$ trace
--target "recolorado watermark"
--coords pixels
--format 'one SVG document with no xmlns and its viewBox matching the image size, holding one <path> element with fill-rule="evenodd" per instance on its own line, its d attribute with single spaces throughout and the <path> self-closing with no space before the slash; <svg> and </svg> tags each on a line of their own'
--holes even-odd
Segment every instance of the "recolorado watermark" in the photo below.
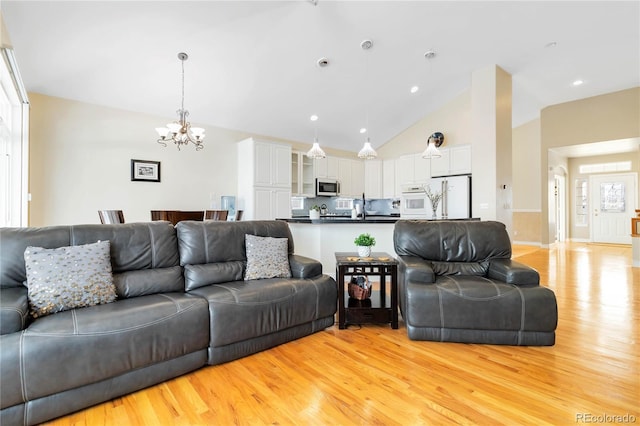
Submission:
<svg viewBox="0 0 640 426">
<path fill-rule="evenodd" d="M 600 414 L 586 413 L 576 413 L 576 423 L 612 423 L 629 424 L 637 422 L 637 417 L 632 414 L 610 414 L 604 413 Z"/>
</svg>

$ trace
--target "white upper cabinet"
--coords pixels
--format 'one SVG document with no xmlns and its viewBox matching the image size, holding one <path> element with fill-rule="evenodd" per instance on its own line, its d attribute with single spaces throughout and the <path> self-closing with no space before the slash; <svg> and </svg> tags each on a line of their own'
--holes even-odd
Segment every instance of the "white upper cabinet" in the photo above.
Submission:
<svg viewBox="0 0 640 426">
<path fill-rule="evenodd" d="M 351 163 L 351 195 L 355 198 L 360 198 L 365 191 L 365 181 L 366 183 L 365 174 L 365 164 L 366 164 L 364 160 L 349 160 Z"/>
<path fill-rule="evenodd" d="M 291 146 L 254 140 L 250 139 L 253 150 L 254 185 L 259 186 L 270 186 L 285 187 L 289 188 L 291 184 Z M 247 151 L 252 149 L 248 146 Z"/>
<path fill-rule="evenodd" d="M 319 178 L 338 179 L 339 169 L 339 158 L 335 157 L 328 156 L 322 159 L 314 159 L 314 177 Z"/>
<path fill-rule="evenodd" d="M 429 159 L 422 158 L 422 154 L 415 154 L 414 157 L 414 183 L 426 183 L 430 180 L 431 176 L 431 164 Z"/>
<path fill-rule="evenodd" d="M 291 152 L 291 174 L 292 178 L 291 183 L 291 191 L 292 195 L 304 196 L 311 197 L 315 197 L 315 183 L 314 160 L 307 157 L 304 152 Z"/>
<path fill-rule="evenodd" d="M 468 174 L 472 173 L 472 154 L 471 145 L 463 145 L 463 146 L 450 147 L 450 170 L 451 174 Z"/>
<path fill-rule="evenodd" d="M 396 162 L 395 158 L 390 160 L 383 160 L 382 165 L 382 198 L 394 198 L 401 195 L 396 190 Z"/>
<path fill-rule="evenodd" d="M 355 160 L 344 158 L 339 158 L 338 163 L 338 180 L 340 184 L 340 196 L 345 197 L 360 198 L 365 190 L 365 163 L 361 160 Z"/>
<path fill-rule="evenodd" d="M 431 177 L 435 177 L 451 175 L 466 174 L 471 173 L 471 145 L 462 145 L 448 148 L 443 148 L 439 149 L 441 153 L 441 157 L 431 159 Z"/>
<path fill-rule="evenodd" d="M 243 209 L 246 220 L 261 219 L 270 219 L 290 217 L 291 213 L 290 201 L 292 185 L 292 156 L 291 147 L 287 145 L 249 138 L 238 143 L 237 147 L 238 159 L 238 208 Z"/>
<path fill-rule="evenodd" d="M 397 185 L 420 183 L 427 183 L 431 176 L 431 164 L 429 159 L 424 159 L 421 154 L 402 155 L 396 163 L 396 167 L 400 167 L 396 176 L 399 176 L 401 182 L 396 182 Z"/>
<path fill-rule="evenodd" d="M 351 159 L 340 158 L 338 161 L 339 166 L 338 171 L 338 180 L 340 184 L 340 196 L 348 197 L 353 195 L 352 190 L 351 181 L 352 183 L 351 166 Z"/>
<path fill-rule="evenodd" d="M 364 160 L 364 191 L 368 199 L 369 198 L 383 198 L 383 162 L 380 160 Z"/>
</svg>

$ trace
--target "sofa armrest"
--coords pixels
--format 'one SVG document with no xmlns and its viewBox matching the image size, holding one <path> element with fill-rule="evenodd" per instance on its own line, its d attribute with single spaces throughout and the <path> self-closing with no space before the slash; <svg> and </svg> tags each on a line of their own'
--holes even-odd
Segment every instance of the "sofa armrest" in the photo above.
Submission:
<svg viewBox="0 0 640 426">
<path fill-rule="evenodd" d="M 519 262 L 508 259 L 492 259 L 489 263 L 488 273 L 487 271 L 488 278 L 499 280 L 509 284 L 525 286 L 535 286 L 539 285 L 539 273 L 534 269 Z"/>
<path fill-rule="evenodd" d="M 398 256 L 399 264 L 399 272 L 401 277 L 405 281 L 428 283 L 434 283 L 436 278 L 435 274 L 431 266 L 431 262 L 416 256 Z"/>
<path fill-rule="evenodd" d="M 312 278 L 322 274 L 322 264 L 317 260 L 302 256 L 293 254 L 289 254 L 289 261 L 291 272 L 293 278 Z"/>
<path fill-rule="evenodd" d="M 28 300 L 28 291 L 26 287 L 10 287 L 6 288 L 0 288 L 0 335 L 9 334 L 23 330 L 26 326 L 29 311 Z"/>
</svg>

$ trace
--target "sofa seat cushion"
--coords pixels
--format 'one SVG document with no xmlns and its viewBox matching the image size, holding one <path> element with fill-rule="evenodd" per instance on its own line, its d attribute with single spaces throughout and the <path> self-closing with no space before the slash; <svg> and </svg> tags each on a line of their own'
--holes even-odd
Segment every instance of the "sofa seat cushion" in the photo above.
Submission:
<svg viewBox="0 0 640 426">
<path fill-rule="evenodd" d="M 122 300 L 108 304 L 66 311 L 36 319 L 24 332 L 0 336 L 2 349 L 2 406 L 8 406 L 112 378 L 134 370 L 179 357 L 206 348 L 209 340 L 208 328 L 202 326 L 208 322 L 207 302 L 203 299 L 182 293 L 165 293 Z M 3 344 L 6 336 L 17 340 L 16 344 Z"/>
<path fill-rule="evenodd" d="M 406 323 L 414 327 L 425 327 L 455 329 L 532 331 L 552 331 L 556 329 L 557 309 L 554 294 L 550 289 L 538 286 L 524 287 L 503 283 L 479 276 L 449 275 L 451 276 L 437 276 L 435 284 L 408 282 L 406 289 L 406 306 L 403 312 Z"/>
<path fill-rule="evenodd" d="M 337 289 L 335 281 L 325 274 L 311 279 L 279 278 L 230 282 L 202 287 L 189 292 L 207 298 L 209 305 L 211 326 L 210 347 L 217 347 L 269 334 L 332 315 L 336 312 Z"/>
</svg>

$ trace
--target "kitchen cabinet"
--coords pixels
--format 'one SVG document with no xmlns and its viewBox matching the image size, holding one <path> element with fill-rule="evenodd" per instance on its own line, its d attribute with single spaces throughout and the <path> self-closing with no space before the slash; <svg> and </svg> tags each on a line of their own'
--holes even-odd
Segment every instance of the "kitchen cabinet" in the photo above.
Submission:
<svg viewBox="0 0 640 426">
<path fill-rule="evenodd" d="M 338 180 L 340 183 L 340 196 L 345 197 L 360 198 L 365 190 L 365 168 L 363 160 L 353 160 L 345 158 L 339 158 L 338 165 Z"/>
<path fill-rule="evenodd" d="M 351 159 L 340 158 L 338 162 L 339 167 L 338 170 L 338 180 L 340 184 L 340 196 L 348 197 L 353 195 L 352 192 L 352 187 L 351 183 L 352 179 L 351 170 Z"/>
<path fill-rule="evenodd" d="M 291 216 L 290 202 L 292 185 L 292 151 L 289 145 L 251 138 L 237 143 L 238 171 L 238 209 L 244 210 L 243 219 L 249 220 L 264 219 L 287 218 Z"/>
<path fill-rule="evenodd" d="M 366 160 L 364 163 L 364 191 L 368 199 L 369 198 L 383 198 L 383 162 L 380 160 Z"/>
<path fill-rule="evenodd" d="M 252 207 L 246 208 L 242 219 L 253 220 L 272 220 L 276 218 L 291 218 L 291 193 L 288 189 L 278 188 L 272 188 L 256 187 L 254 190 Z M 250 219 L 246 216 L 249 209 L 254 211 Z"/>
<path fill-rule="evenodd" d="M 300 196 L 315 197 L 315 184 L 314 161 L 306 156 L 306 153 L 296 151 L 291 153 L 291 191 L 292 195 Z"/>
<path fill-rule="evenodd" d="M 291 174 L 290 170 L 291 154 L 291 147 L 287 145 L 277 144 L 249 139 L 250 144 L 253 148 L 253 160 L 254 182 L 255 186 L 266 186 L 289 187 L 291 183 Z M 246 167 L 247 163 L 243 161 L 243 157 L 239 155 L 240 162 Z M 248 150 L 252 150 L 249 146 Z M 243 171 L 243 168 L 238 169 Z"/>
<path fill-rule="evenodd" d="M 396 167 L 400 167 L 399 173 L 400 181 L 400 185 L 420 183 L 427 183 L 431 177 L 431 164 L 429 159 L 424 159 L 421 154 L 410 154 L 399 157 L 399 162 L 396 163 Z"/>
<path fill-rule="evenodd" d="M 351 160 L 351 195 L 355 198 L 360 198 L 365 191 L 365 185 L 366 181 L 365 176 L 365 160 Z"/>
<path fill-rule="evenodd" d="M 339 171 L 339 157 L 334 157 L 328 156 L 321 159 L 314 159 L 314 178 L 321 178 L 338 179 Z"/>
<path fill-rule="evenodd" d="M 462 145 L 446 148 L 440 148 L 441 157 L 431 159 L 431 177 L 436 177 L 471 173 L 471 145 Z"/>
<path fill-rule="evenodd" d="M 397 191 L 396 182 L 396 159 L 390 159 L 388 160 L 383 160 L 382 165 L 382 198 L 395 198 L 400 196 L 400 192 Z"/>
</svg>

